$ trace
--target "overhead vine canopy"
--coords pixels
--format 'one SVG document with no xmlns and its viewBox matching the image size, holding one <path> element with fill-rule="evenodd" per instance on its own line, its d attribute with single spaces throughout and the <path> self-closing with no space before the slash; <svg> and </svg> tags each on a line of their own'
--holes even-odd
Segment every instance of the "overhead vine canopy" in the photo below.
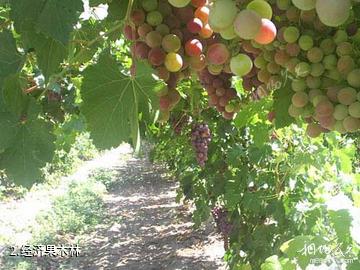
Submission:
<svg viewBox="0 0 360 270">
<path fill-rule="evenodd" d="M 144 137 L 154 143 L 152 158 L 164 162 L 180 182 L 179 194 L 195 203 L 194 222 L 198 225 L 212 214 L 224 239 L 227 261 L 232 270 L 304 269 L 316 259 L 326 259 L 325 254 L 298 254 L 305 245 L 346 249 L 353 261 L 346 266 L 348 270 L 360 270 L 358 221 L 360 201 L 359 158 L 360 104 L 360 1 L 346 0 L 83 0 L 0 0 L 0 176 L 5 175 L 17 184 L 29 187 L 42 179 L 42 168 L 52 161 L 56 151 L 67 153 L 79 130 L 86 130 L 97 148 L 107 149 L 129 141 L 137 152 Z"/>
</svg>

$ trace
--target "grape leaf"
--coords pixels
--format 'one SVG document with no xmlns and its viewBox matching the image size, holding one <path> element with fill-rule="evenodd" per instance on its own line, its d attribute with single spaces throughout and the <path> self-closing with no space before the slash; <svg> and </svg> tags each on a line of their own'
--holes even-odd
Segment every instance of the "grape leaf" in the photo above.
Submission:
<svg viewBox="0 0 360 270">
<path fill-rule="evenodd" d="M 16 32 L 23 33 L 30 30 L 36 30 L 36 32 L 40 32 L 66 45 L 67 44 L 74 26 L 76 24 L 83 9 L 83 2 L 80 0 L 64 0 L 60 1 L 54 0 L 34 0 L 30 1 L 26 0 L 12 0 L 11 5 L 11 18 L 14 20 Z"/>
<path fill-rule="evenodd" d="M 279 260 L 277 254 L 266 259 L 265 261 L 261 266 L 261 270 L 281 270 L 283 269 L 281 264 Z"/>
<path fill-rule="evenodd" d="M 129 1 L 127 0 L 123 0 L 121 1 L 113 1 L 108 4 L 109 5 L 108 10 L 108 18 L 111 20 L 121 20 L 125 18 Z"/>
<path fill-rule="evenodd" d="M 33 31 L 27 31 L 21 36 L 27 49 L 34 47 L 37 58 L 37 63 L 47 82 L 50 76 L 58 72 L 61 63 L 63 62 L 67 55 L 67 48 L 61 43 L 52 38 L 46 36 L 40 33 L 37 33 Z"/>
<path fill-rule="evenodd" d="M 347 209 L 342 209 L 337 211 L 329 210 L 329 217 L 332 224 L 340 241 L 346 243 L 344 242 L 348 243 L 351 239 L 350 240 L 351 236 L 350 230 L 352 223 L 353 218 L 352 217 Z"/>
<path fill-rule="evenodd" d="M 54 142 L 56 137 L 52 134 L 51 126 L 43 120 L 37 117 L 40 111 L 40 107 L 33 100 L 29 104 L 29 112 L 26 121 L 20 121 L 19 118 L 10 113 L 0 113 L 0 127 L 4 127 L 6 130 L 10 128 L 12 132 L 0 132 L 0 142 L 6 141 L 8 145 L 0 145 L 6 149 L 0 156 L 0 168 L 5 170 L 8 176 L 13 179 L 15 183 L 28 187 L 29 187 L 42 176 L 40 170 L 46 163 L 51 161 L 55 150 Z"/>
<path fill-rule="evenodd" d="M 63 43 L 63 44 L 67 44 L 70 34 L 72 31 L 74 26 L 78 20 L 80 14 L 83 10 L 83 2 L 80 0 L 64 0 L 60 1 L 54 0 L 47 0 L 45 5 L 40 15 L 38 20 L 37 29 L 55 39 Z"/>
<path fill-rule="evenodd" d="M 9 31 L 6 30 L 0 33 L 0 45 L 1 43 L 0 50 L 0 86 L 5 78 L 9 75 L 17 73 L 21 68 L 24 62 L 24 57 L 18 52 L 16 47 L 15 40 L 12 35 Z"/>
<path fill-rule="evenodd" d="M 21 34 L 27 31 L 33 31 L 35 26 L 36 26 L 37 20 L 41 12 L 43 6 L 46 0 L 34 0 L 30 1 L 24 0 L 10 0 L 11 5 L 10 16 L 14 22 L 15 30 Z"/>
<path fill-rule="evenodd" d="M 265 123 L 261 123 L 259 122 L 251 127 L 250 132 L 251 136 L 252 135 L 255 146 L 259 147 L 259 148 L 263 146 L 269 139 L 269 132 L 268 127 Z"/>
<path fill-rule="evenodd" d="M 97 21 L 90 19 L 82 23 L 82 27 L 74 32 L 74 39 L 82 40 L 83 42 L 75 45 L 76 55 L 76 60 L 80 63 L 84 63 L 90 61 L 93 57 L 97 51 L 99 47 L 103 46 L 103 40 L 100 39 L 99 41 L 94 43 L 92 46 L 88 47 L 84 46 L 84 44 L 88 43 L 100 36 L 100 32 L 104 30 L 102 24 Z"/>
<path fill-rule="evenodd" d="M 24 79 L 20 79 L 18 74 L 14 74 L 16 75 L 11 75 L 6 78 L 4 82 L 3 89 L 3 96 L 4 106 L 6 110 L 18 116 L 20 116 L 28 100 L 26 96 L 23 92 L 24 84 L 25 86 L 26 82 Z"/>
<path fill-rule="evenodd" d="M 346 269 L 349 270 L 356 270 L 360 269 L 360 260 L 356 260 L 354 261 L 348 265 Z"/>
<path fill-rule="evenodd" d="M 280 250 L 284 253 L 291 259 L 296 259 L 301 268 L 304 269 L 308 266 L 312 258 L 323 258 L 326 256 L 324 252 L 320 252 L 319 249 L 320 247 L 325 245 L 326 243 L 322 237 L 318 236 L 300 235 L 302 236 L 297 236 L 281 245 Z"/>
<path fill-rule="evenodd" d="M 243 107 L 237 115 L 237 116 L 234 121 L 237 127 L 240 128 L 244 127 L 254 121 L 258 120 L 258 115 L 265 112 L 268 109 L 269 105 L 269 100 L 264 98 L 265 99 L 259 100 L 261 101 L 252 102 Z"/>
<path fill-rule="evenodd" d="M 112 1 L 108 0 L 89 0 L 89 3 L 90 7 L 95 7 L 101 4 L 106 4 Z"/>
<path fill-rule="evenodd" d="M 156 98 L 155 93 L 160 86 L 161 88 L 161 82 L 155 80 L 152 76 L 152 71 L 150 67 L 142 63 L 137 63 L 137 74 L 135 78 L 125 75 L 120 71 L 116 62 L 107 51 L 100 56 L 98 63 L 87 68 L 84 73 L 84 79 L 81 91 L 83 102 L 81 110 L 85 117 L 95 145 L 102 149 L 113 147 L 118 145 L 122 142 L 132 138 L 134 145 L 138 145 L 139 127 L 139 112 L 144 120 L 150 120 L 150 114 L 152 110 L 151 104 L 156 104 Z"/>
<path fill-rule="evenodd" d="M 295 122 L 293 118 L 289 115 L 288 110 L 289 107 L 291 103 L 291 99 L 293 94 L 293 92 L 291 88 L 291 84 L 290 79 L 287 79 L 284 85 L 280 88 L 275 91 L 273 96 L 274 100 L 273 109 L 274 107 L 275 117 L 275 126 L 277 129 L 285 127 L 290 125 L 290 124 Z"/>
<path fill-rule="evenodd" d="M 0 136 L 0 153 L 3 153 L 6 148 L 13 143 L 14 139 L 15 139 L 13 135 L 16 133 L 16 122 L 18 119 L 15 115 L 9 112 L 7 112 L 3 110 L 5 108 L 1 107 L 2 111 L 0 111 L 0 131 L 1 129 Z"/>
</svg>

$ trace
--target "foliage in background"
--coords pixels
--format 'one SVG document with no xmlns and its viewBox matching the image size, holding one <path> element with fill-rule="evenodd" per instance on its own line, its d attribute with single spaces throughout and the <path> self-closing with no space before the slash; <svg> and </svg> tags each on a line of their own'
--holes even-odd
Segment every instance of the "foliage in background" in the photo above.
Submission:
<svg viewBox="0 0 360 270">
<path fill-rule="evenodd" d="M 324 254 L 319 253 L 302 255 L 302 250 L 308 245 L 314 244 L 317 248 L 322 247 L 334 249 L 340 247 L 347 259 L 358 258 L 360 244 L 359 233 L 360 210 L 359 197 L 360 175 L 358 169 L 356 155 L 358 141 L 350 136 L 342 136 L 334 134 L 326 134 L 317 140 L 309 139 L 304 136 L 302 127 L 295 125 L 275 131 L 267 118 L 268 101 L 262 100 L 243 109 L 234 123 L 222 120 L 210 111 L 203 111 L 201 117 L 192 121 L 206 121 L 212 132 L 212 142 L 209 148 L 209 160 L 203 170 L 198 167 L 189 138 L 191 123 L 183 128 L 181 135 L 176 135 L 172 126 L 166 125 L 151 129 L 156 146 L 152 154 L 155 160 L 166 162 L 169 168 L 180 180 L 179 199 L 183 197 L 194 202 L 196 209 L 194 213 L 194 220 L 197 225 L 208 218 L 211 209 L 215 206 L 221 206 L 229 211 L 228 219 L 233 228 L 229 236 L 230 247 L 227 251 L 226 258 L 232 269 L 254 269 L 295 269 L 297 264 L 303 268 L 310 264 L 310 260 L 316 258 L 324 258 Z M 355 259 L 353 264 L 348 263 L 348 269 L 357 269 L 359 260 Z"/>
<path fill-rule="evenodd" d="M 157 114 L 157 104 L 154 100 L 154 94 L 163 84 L 152 76 L 149 67 L 143 63 L 137 63 L 138 72 L 135 77 L 130 76 L 129 68 L 131 63 L 128 43 L 122 39 L 121 31 L 129 1 L 90 0 L 91 7 L 108 2 L 108 16 L 101 21 L 91 16 L 87 19 L 79 18 L 84 8 L 81 0 L 52 1 L 34 0 L 0 1 L 1 45 L 0 66 L 0 169 L 6 171 L 7 176 L 17 183 L 28 187 L 42 178 L 41 168 L 47 165 L 47 171 L 68 173 L 80 158 L 91 158 L 94 149 L 86 137 L 78 137 L 79 148 L 71 147 L 78 134 L 88 129 L 96 147 L 101 149 L 117 146 L 123 141 L 131 141 L 138 148 L 140 135 L 151 135 L 155 144 L 154 159 L 168 163 L 169 169 L 180 179 L 180 197 L 193 201 L 196 206 L 194 221 L 198 225 L 209 217 L 210 211 L 214 206 L 224 207 L 228 212 L 228 222 L 233 225 L 228 240 L 230 245 L 225 257 L 232 269 L 295 269 L 295 264 L 304 268 L 313 256 L 299 254 L 306 243 L 333 248 L 340 245 L 340 250 L 360 259 L 358 233 L 360 191 L 359 162 L 359 134 L 348 135 L 326 134 L 315 140 L 310 140 L 302 133 L 303 127 L 298 123 L 286 128 L 290 121 L 285 111 L 289 104 L 289 85 L 275 91 L 273 103 L 270 98 L 244 105 L 234 122 L 225 121 L 205 105 L 205 97 L 196 80 L 184 81 L 178 90 L 183 98 L 172 115 L 177 121 L 184 115 L 189 115 L 194 123 L 204 121 L 208 123 L 213 137 L 209 149 L 209 159 L 204 169 L 198 168 L 190 142 L 190 126 L 185 126 L 184 133 L 175 136 L 170 126 L 154 124 Z M 97 184 L 79 186 L 74 185 L 68 193 L 54 202 L 55 209 L 45 219 L 54 222 L 47 230 L 49 243 L 53 231 L 76 232 L 84 230 L 88 224 L 96 224 L 100 219 L 102 186 Z M 273 106 L 277 112 L 275 127 L 284 129 L 274 130 L 266 116 Z M 349 270 L 359 269 L 359 260 L 348 265 Z M 239 81 L 234 81 L 240 96 L 244 93 Z M 106 178 L 104 185 L 111 185 Z M 94 178 L 103 179 L 101 174 Z"/>
</svg>

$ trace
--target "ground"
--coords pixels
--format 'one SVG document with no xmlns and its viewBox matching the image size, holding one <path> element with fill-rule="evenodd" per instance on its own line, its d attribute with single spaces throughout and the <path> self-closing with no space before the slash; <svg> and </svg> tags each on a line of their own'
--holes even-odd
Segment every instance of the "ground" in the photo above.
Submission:
<svg viewBox="0 0 360 270">
<path fill-rule="evenodd" d="M 92 231 L 84 235 L 81 245 L 82 256 L 66 261 L 59 261 L 47 262 L 43 260 L 39 261 L 43 269 L 85 269 L 89 270 L 106 269 L 133 270 L 143 269 L 150 270 L 198 270 L 202 269 L 211 270 L 221 270 L 225 268 L 222 258 L 224 251 L 222 241 L 216 233 L 212 221 L 207 222 L 205 227 L 194 230 L 189 208 L 176 203 L 176 191 L 178 187 L 176 180 L 169 177 L 163 167 L 151 164 L 146 158 L 135 158 L 126 146 L 105 153 L 96 160 L 86 163 L 77 171 L 77 177 L 83 178 L 96 168 L 105 168 L 118 171 L 119 179 L 104 199 L 107 218 Z M 21 207 L 27 204 L 26 199 L 20 202 L 11 202 L 1 206 L 1 211 L 8 209 L 8 213 L 11 217 L 10 212 L 19 214 Z M 32 213 L 27 214 L 27 222 L 31 222 L 39 209 L 35 209 Z M 46 208 L 46 204 L 38 208 Z M 128 155 L 125 160 L 122 155 Z"/>
</svg>

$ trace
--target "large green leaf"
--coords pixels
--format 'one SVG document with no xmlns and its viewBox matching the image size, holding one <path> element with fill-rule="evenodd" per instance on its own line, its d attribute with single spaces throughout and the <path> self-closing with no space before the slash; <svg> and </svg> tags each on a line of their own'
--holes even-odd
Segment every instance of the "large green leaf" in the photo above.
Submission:
<svg viewBox="0 0 360 270">
<path fill-rule="evenodd" d="M 348 209 L 342 209 L 337 211 L 329 210 L 329 218 L 335 230 L 340 242 L 345 243 L 349 243 L 351 240 L 351 235 L 350 230 L 352 223 L 353 218 L 352 217 Z"/>
<path fill-rule="evenodd" d="M 11 0 L 11 7 L 10 16 L 14 23 L 15 28 L 17 32 L 22 34 L 27 31 L 32 31 L 36 25 L 43 6 L 46 0 L 34 0 L 30 1 L 26 0 Z"/>
<path fill-rule="evenodd" d="M 121 20 L 125 18 L 129 1 L 127 0 L 124 0 L 120 1 L 112 1 L 109 3 L 108 14 L 109 19 L 114 20 Z"/>
<path fill-rule="evenodd" d="M 246 127 L 244 126 L 251 124 L 249 123 L 255 122 L 259 119 L 258 114 L 266 112 L 266 111 L 269 106 L 269 100 L 264 98 L 265 99 L 259 100 L 261 101 L 252 102 L 243 107 L 239 113 L 238 112 L 237 116 L 234 121 L 237 127 L 239 128 Z"/>
<path fill-rule="evenodd" d="M 77 22 L 80 14 L 83 10 L 83 4 L 82 0 L 64 0 L 60 1 L 56 0 L 34 0 L 30 1 L 26 0 L 12 0 L 11 5 L 11 17 L 14 21 L 16 30 L 21 34 L 27 31 L 34 29 L 64 44 L 68 43 L 69 38 L 74 26 Z"/>
<path fill-rule="evenodd" d="M 50 76 L 58 72 L 61 64 L 67 56 L 67 47 L 58 41 L 52 38 L 46 36 L 40 33 L 37 33 L 33 31 L 27 31 L 21 36 L 27 49 L 34 47 L 37 58 L 37 63 L 47 81 Z"/>
<path fill-rule="evenodd" d="M 23 64 L 24 60 L 23 56 L 19 54 L 16 47 L 15 40 L 10 32 L 6 30 L 0 33 L 0 87 L 5 77 L 11 74 L 17 73 L 21 68 Z"/>
<path fill-rule="evenodd" d="M 284 253 L 291 259 L 295 259 L 302 269 L 304 269 L 308 266 L 312 259 L 318 258 L 321 259 L 326 256 L 324 252 L 321 252 L 321 247 L 323 247 L 327 244 L 323 238 L 319 236 L 311 236 L 306 235 L 302 236 L 298 236 L 284 243 L 279 249 Z"/>
<path fill-rule="evenodd" d="M 94 7 L 99 5 L 102 4 L 106 4 L 113 1 L 109 0 L 89 0 L 89 3 L 90 7 Z"/>
<path fill-rule="evenodd" d="M 15 183 L 29 187 L 42 176 L 40 170 L 47 162 L 51 162 L 55 148 L 54 144 L 55 138 L 51 131 L 52 131 L 50 124 L 49 126 L 44 120 L 37 118 L 40 108 L 34 101 L 29 103 L 29 113 L 26 117 L 26 120 L 16 117 L 10 113 L 0 113 L 0 127 L 7 131 L 0 134 L 1 147 L 5 148 L 3 153 L 0 156 L 0 168 L 5 170 L 8 176 L 13 179 Z"/>
<path fill-rule="evenodd" d="M 291 99 L 293 94 L 293 92 L 291 88 L 291 83 L 290 79 L 287 79 L 286 83 L 281 88 L 277 89 L 274 93 L 274 111 L 276 115 L 275 120 L 275 127 L 278 128 L 282 128 L 287 126 L 295 122 L 293 118 L 289 115 L 288 110 L 289 107 L 291 103 Z"/>
<path fill-rule="evenodd" d="M 1 129 L 0 136 L 0 154 L 4 152 L 6 148 L 8 148 L 13 142 L 15 138 L 14 137 L 14 133 L 15 135 L 17 129 L 16 128 L 18 118 L 13 114 L 9 112 L 1 111 L 0 112 L 0 131 Z"/>
<path fill-rule="evenodd" d="M 4 82 L 2 94 L 3 95 L 4 107 L 5 110 L 10 112 L 14 114 L 19 117 L 21 117 L 20 116 L 28 101 L 28 97 L 23 93 L 24 86 L 26 85 L 26 81 L 24 79 L 20 79 L 19 74 L 15 74 L 7 77 Z"/>
<path fill-rule="evenodd" d="M 81 91 L 83 102 L 81 110 L 85 116 L 89 130 L 96 146 L 102 149 L 116 146 L 132 137 L 134 145 L 138 144 L 139 128 L 139 113 L 144 120 L 150 120 L 150 112 L 153 110 L 152 105 L 156 104 L 155 90 L 162 85 L 152 77 L 152 71 L 149 66 L 141 63 L 137 63 L 137 74 L 135 78 L 123 74 L 120 70 L 116 62 L 110 54 L 107 52 L 101 55 L 97 64 L 87 68 L 84 73 L 84 79 Z"/>
<path fill-rule="evenodd" d="M 279 260 L 277 254 L 266 259 L 265 261 L 261 266 L 261 270 L 281 270 L 283 269 L 281 264 Z"/>
<path fill-rule="evenodd" d="M 77 23 L 80 14 L 83 10 L 83 4 L 82 0 L 47 0 L 41 13 L 38 20 L 37 29 L 51 37 L 65 44 L 68 42 L 69 36 L 73 29 L 73 26 Z"/>
</svg>

